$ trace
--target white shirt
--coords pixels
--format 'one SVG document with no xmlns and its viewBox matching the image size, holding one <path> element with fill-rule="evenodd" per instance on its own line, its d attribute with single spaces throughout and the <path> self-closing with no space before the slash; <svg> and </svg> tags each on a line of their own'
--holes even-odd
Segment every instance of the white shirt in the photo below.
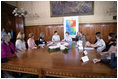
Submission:
<svg viewBox="0 0 118 79">
<path fill-rule="evenodd" d="M 60 36 L 58 35 L 53 35 L 52 40 L 53 41 L 60 41 Z"/>
<path fill-rule="evenodd" d="M 69 35 L 68 38 L 66 35 L 64 38 L 64 41 L 69 41 L 67 42 L 72 41 L 72 39 Z"/>
<path fill-rule="evenodd" d="M 25 42 L 24 42 L 19 39 L 18 41 L 17 39 L 15 45 L 18 52 L 20 52 L 20 49 L 25 50 L 26 50 L 26 47 Z"/>
<path fill-rule="evenodd" d="M 104 50 L 105 46 L 106 48 L 106 45 L 103 39 L 98 40 L 95 44 L 99 47 L 97 47 L 97 51 L 101 51 Z"/>
</svg>

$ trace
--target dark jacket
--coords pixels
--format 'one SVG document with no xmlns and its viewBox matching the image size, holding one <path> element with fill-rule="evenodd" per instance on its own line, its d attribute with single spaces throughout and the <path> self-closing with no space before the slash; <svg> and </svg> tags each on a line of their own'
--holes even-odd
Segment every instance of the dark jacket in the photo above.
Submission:
<svg viewBox="0 0 118 79">
<path fill-rule="evenodd" d="M 86 40 L 86 37 L 84 35 L 81 37 L 77 35 L 76 36 L 75 40 L 77 41 L 80 40 L 84 42 L 85 44 Z"/>
<path fill-rule="evenodd" d="M 47 42 L 43 39 L 45 38 L 39 37 L 38 42 L 38 44 L 46 44 Z"/>
<path fill-rule="evenodd" d="M 106 44 L 106 48 L 101 52 L 105 52 L 109 50 L 111 46 L 115 46 L 116 45 L 115 41 L 110 41 Z M 111 42 L 113 43 L 110 43 Z"/>
<path fill-rule="evenodd" d="M 115 53 L 112 53 L 111 55 L 111 59 L 101 59 L 101 63 L 102 62 L 109 65 L 111 68 L 116 68 L 117 70 L 117 57 L 115 57 Z"/>
</svg>

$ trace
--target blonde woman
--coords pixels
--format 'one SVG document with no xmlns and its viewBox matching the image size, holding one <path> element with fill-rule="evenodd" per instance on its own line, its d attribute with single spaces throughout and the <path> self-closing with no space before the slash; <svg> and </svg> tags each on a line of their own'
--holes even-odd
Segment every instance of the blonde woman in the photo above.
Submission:
<svg viewBox="0 0 118 79">
<path fill-rule="evenodd" d="M 36 46 L 34 39 L 34 34 L 32 33 L 29 34 L 29 39 L 27 40 L 28 48 L 32 49 L 37 48 L 37 44 Z"/>
<path fill-rule="evenodd" d="M 24 40 L 25 34 L 23 32 L 19 32 L 17 36 L 17 39 L 15 45 L 18 52 L 25 51 L 26 49 L 25 41 Z"/>
</svg>

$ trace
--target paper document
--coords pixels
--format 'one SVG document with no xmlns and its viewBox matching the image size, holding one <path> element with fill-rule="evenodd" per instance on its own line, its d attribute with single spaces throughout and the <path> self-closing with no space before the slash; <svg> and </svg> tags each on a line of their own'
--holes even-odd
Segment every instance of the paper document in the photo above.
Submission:
<svg viewBox="0 0 118 79">
<path fill-rule="evenodd" d="M 83 56 L 85 57 L 81 57 L 82 61 L 85 62 L 89 61 L 89 60 L 88 56 Z"/>
</svg>

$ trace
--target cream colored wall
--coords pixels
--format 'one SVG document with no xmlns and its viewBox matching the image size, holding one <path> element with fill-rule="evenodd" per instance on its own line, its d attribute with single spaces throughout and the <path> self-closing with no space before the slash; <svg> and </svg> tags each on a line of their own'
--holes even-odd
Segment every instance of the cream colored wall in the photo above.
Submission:
<svg viewBox="0 0 118 79">
<path fill-rule="evenodd" d="M 25 2 L 20 2 L 18 3 L 18 7 L 21 7 L 28 11 L 29 14 L 28 15 L 25 19 L 25 24 L 26 26 L 33 25 L 42 25 L 57 24 L 63 24 L 63 17 L 50 17 L 50 2 L 48 1 L 35 1 L 37 2 L 33 1 L 34 2 L 30 1 L 31 2 L 23 1 Z M 117 15 L 116 7 L 114 7 L 114 2 L 112 1 L 95 1 L 94 4 L 94 15 L 89 15 L 79 16 L 79 22 L 82 23 L 95 23 L 110 22 L 118 22 L 115 20 L 113 20 L 113 15 Z"/>
</svg>

